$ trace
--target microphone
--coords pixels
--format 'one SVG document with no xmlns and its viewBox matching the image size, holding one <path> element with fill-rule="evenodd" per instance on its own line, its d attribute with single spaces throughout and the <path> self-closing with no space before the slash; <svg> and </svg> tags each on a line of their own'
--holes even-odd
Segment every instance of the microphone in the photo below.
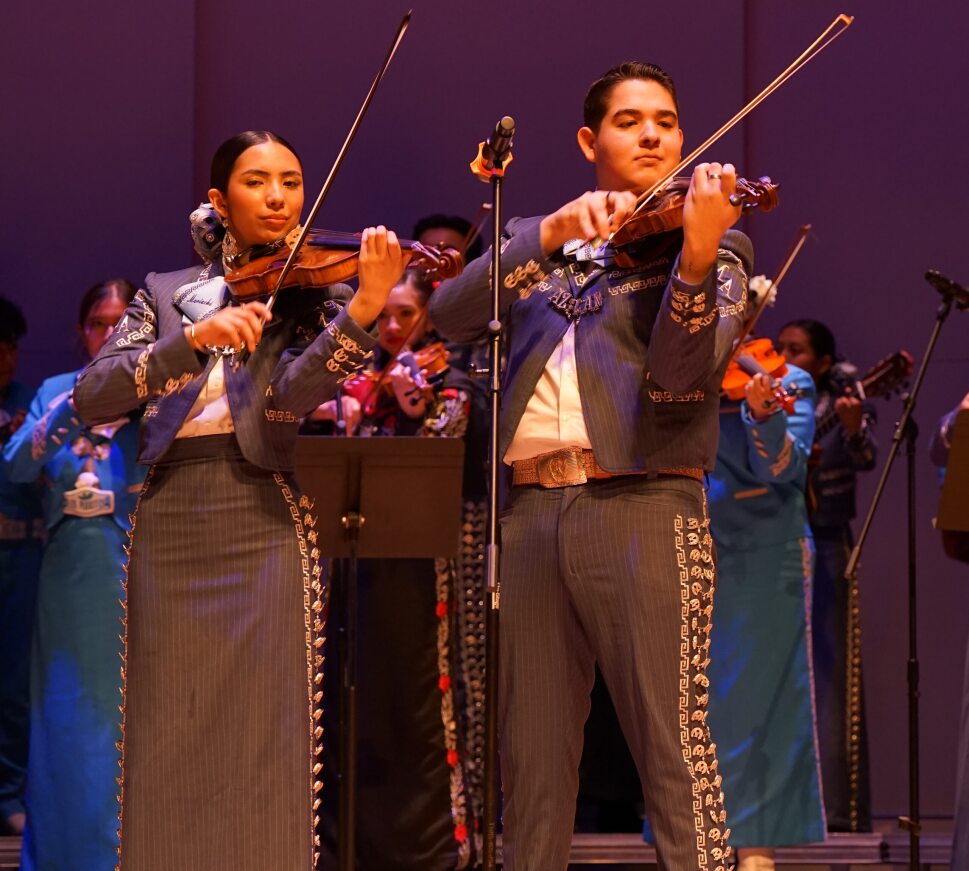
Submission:
<svg viewBox="0 0 969 871">
<path fill-rule="evenodd" d="M 512 161 L 511 151 L 515 129 L 514 119 L 509 116 L 505 116 L 499 121 L 489 139 L 485 142 L 480 143 L 477 157 L 470 165 L 471 172 L 481 180 L 486 182 L 490 180 L 493 175 L 503 175 L 505 167 Z"/>
<path fill-rule="evenodd" d="M 936 270 L 928 270 L 925 275 L 926 280 L 942 295 L 953 302 L 960 309 L 969 310 L 969 290 L 952 280 L 944 276 Z"/>
</svg>

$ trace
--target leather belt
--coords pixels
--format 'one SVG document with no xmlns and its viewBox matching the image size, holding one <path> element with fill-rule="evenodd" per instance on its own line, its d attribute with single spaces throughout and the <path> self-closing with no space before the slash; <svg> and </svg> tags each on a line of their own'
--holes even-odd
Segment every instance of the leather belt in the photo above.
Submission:
<svg viewBox="0 0 969 871">
<path fill-rule="evenodd" d="M 591 480 L 637 475 L 644 475 L 648 477 L 667 476 L 689 477 L 702 482 L 704 475 L 703 468 L 687 467 L 678 467 L 665 469 L 610 472 L 599 466 L 592 450 L 571 446 L 522 460 L 513 461 L 513 485 L 538 485 L 545 488 L 552 488 L 579 485 Z"/>
</svg>

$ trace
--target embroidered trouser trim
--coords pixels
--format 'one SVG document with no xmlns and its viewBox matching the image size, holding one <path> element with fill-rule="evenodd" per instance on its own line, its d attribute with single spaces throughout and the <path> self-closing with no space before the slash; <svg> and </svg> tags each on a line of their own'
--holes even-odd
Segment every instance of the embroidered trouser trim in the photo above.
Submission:
<svg viewBox="0 0 969 871">
<path fill-rule="evenodd" d="M 653 824 L 661 867 L 670 871 L 722 871 L 729 851 L 716 755 L 706 724 L 706 671 L 714 578 L 703 486 L 691 479 L 611 479 L 559 490 L 517 487 L 501 522 L 502 542 L 499 707 L 504 813 L 503 855 L 505 871 L 559 871 L 568 865 L 583 734 L 596 661 L 600 667 L 642 781 L 647 811 Z"/>
</svg>

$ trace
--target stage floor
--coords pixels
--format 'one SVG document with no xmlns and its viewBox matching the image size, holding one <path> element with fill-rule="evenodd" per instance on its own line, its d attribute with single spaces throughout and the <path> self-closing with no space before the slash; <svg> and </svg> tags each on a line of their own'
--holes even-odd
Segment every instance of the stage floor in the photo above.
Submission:
<svg viewBox="0 0 969 871">
<path fill-rule="evenodd" d="M 849 871 L 856 868 L 866 871 L 885 871 L 902 866 L 907 868 L 909 861 L 908 838 L 904 833 L 832 835 L 825 842 L 777 849 L 777 865 L 787 871 Z M 576 834 L 573 840 L 570 863 L 571 868 L 611 866 L 628 871 L 646 871 L 655 865 L 655 853 L 634 834 Z M 920 853 L 923 871 L 942 871 L 949 868 L 950 835 L 944 832 L 923 834 Z M 0 869 L 19 869 L 20 838 L 0 838 Z"/>
</svg>

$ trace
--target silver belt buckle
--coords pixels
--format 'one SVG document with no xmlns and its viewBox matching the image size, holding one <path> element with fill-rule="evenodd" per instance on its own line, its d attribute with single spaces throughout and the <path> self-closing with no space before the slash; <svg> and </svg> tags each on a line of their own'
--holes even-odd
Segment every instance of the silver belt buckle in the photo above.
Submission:
<svg viewBox="0 0 969 871">
<path fill-rule="evenodd" d="M 540 456 L 537 460 L 538 485 L 547 488 L 573 486 L 586 483 L 588 479 L 581 462 L 581 449 L 565 448 Z"/>
<path fill-rule="evenodd" d="M 78 488 L 63 493 L 63 513 L 67 515 L 88 518 L 113 514 L 115 506 L 115 495 L 113 491 L 87 487 L 89 488 Z"/>
</svg>

